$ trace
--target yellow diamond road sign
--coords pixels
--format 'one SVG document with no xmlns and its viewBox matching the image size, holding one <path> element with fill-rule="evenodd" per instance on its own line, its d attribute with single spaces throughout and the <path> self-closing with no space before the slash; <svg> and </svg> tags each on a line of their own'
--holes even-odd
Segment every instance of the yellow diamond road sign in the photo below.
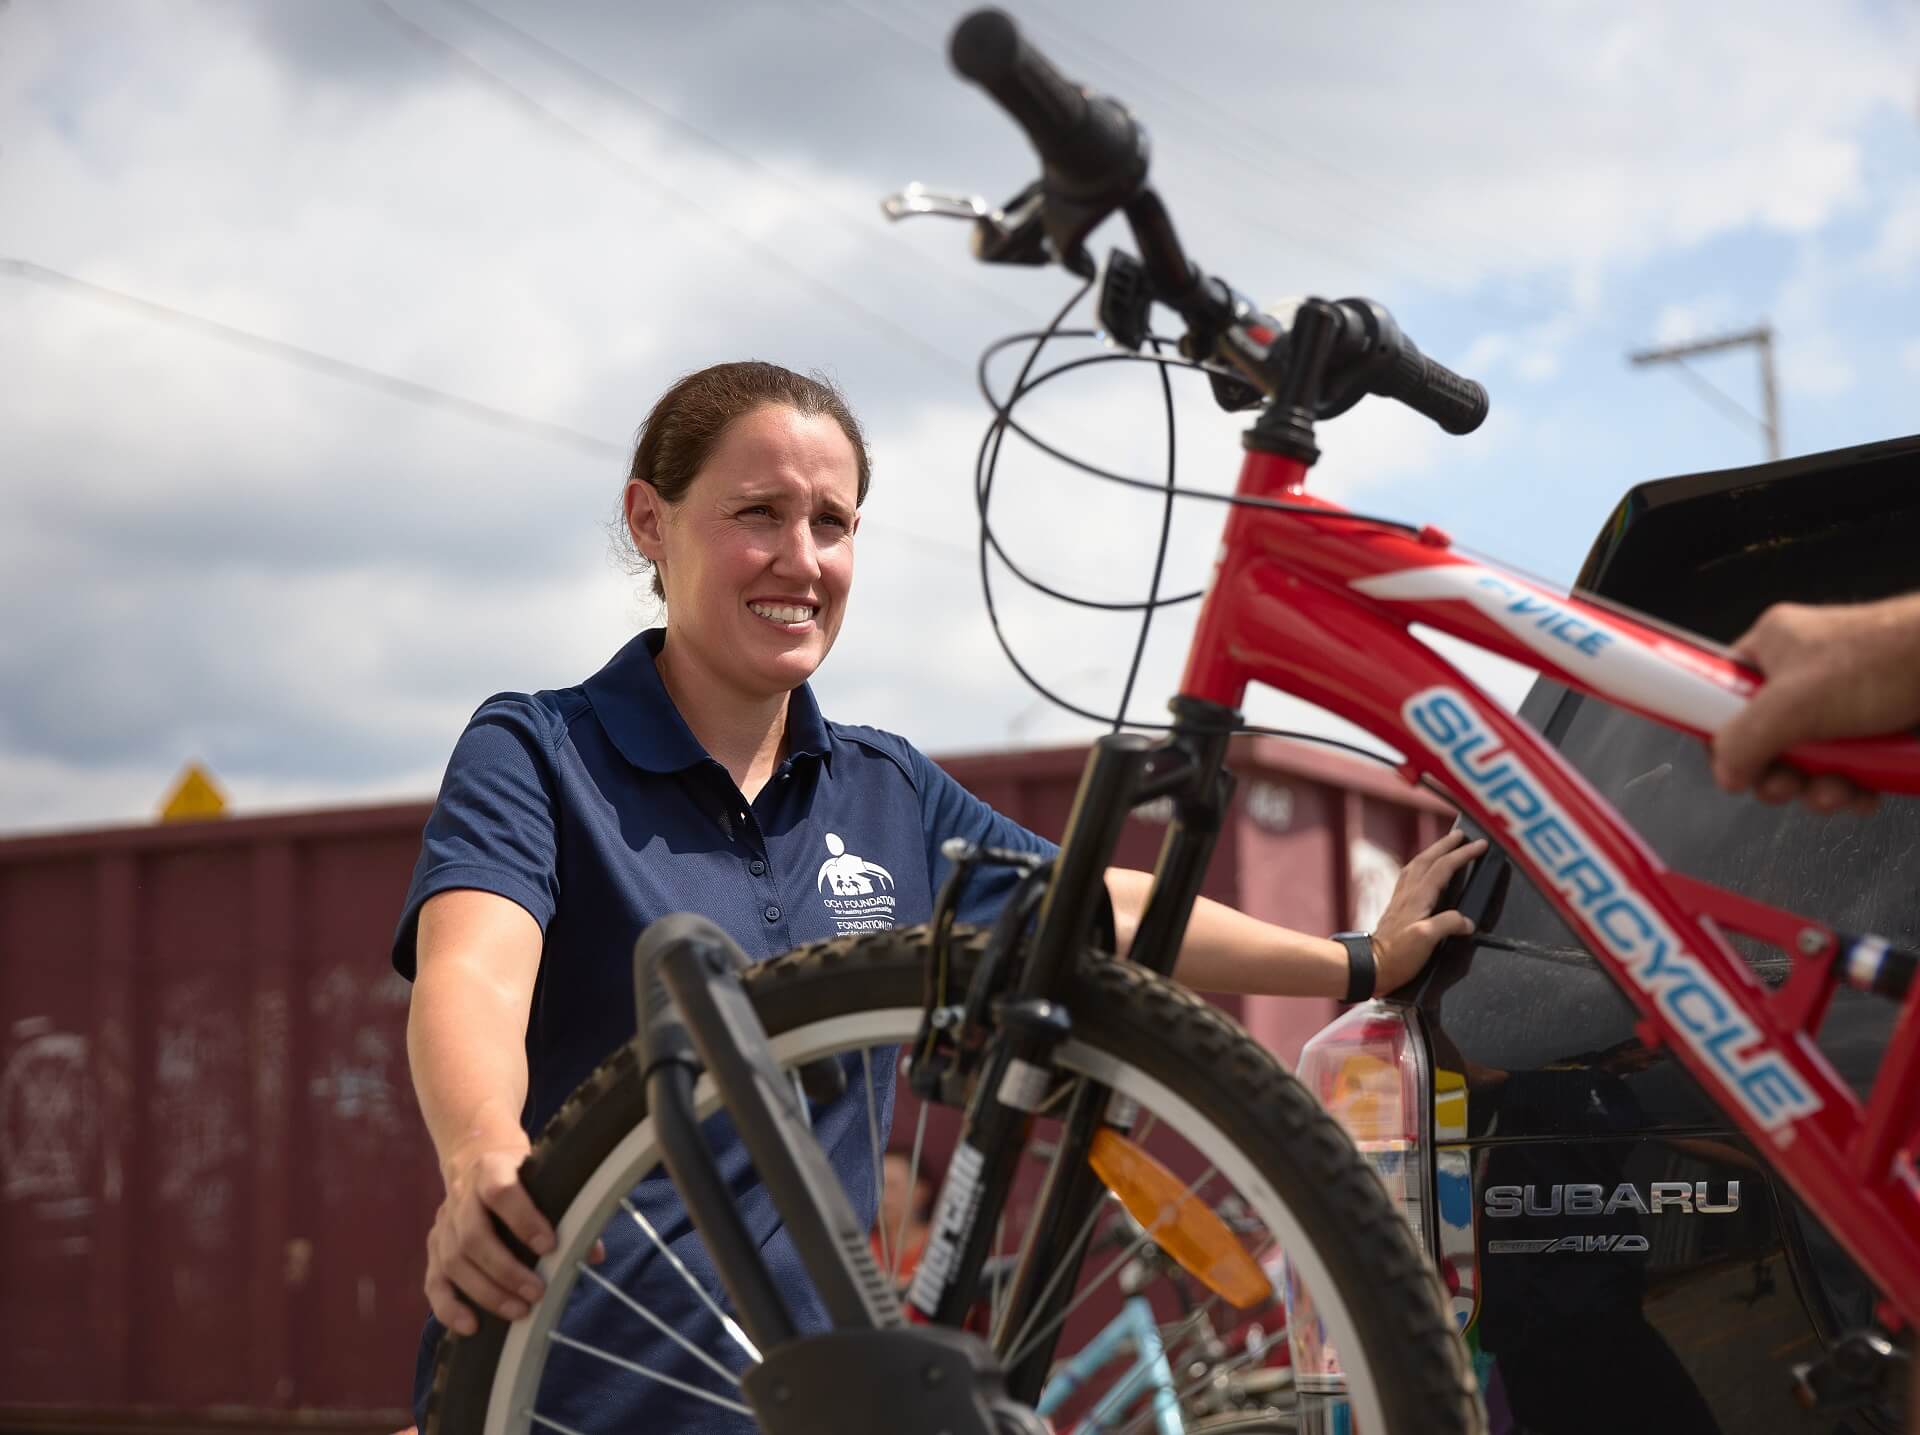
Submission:
<svg viewBox="0 0 1920 1435">
<path fill-rule="evenodd" d="M 162 822 L 188 821 L 219 817 L 226 810 L 226 799 L 206 769 L 197 763 L 189 763 L 161 807 L 159 817 Z"/>
</svg>

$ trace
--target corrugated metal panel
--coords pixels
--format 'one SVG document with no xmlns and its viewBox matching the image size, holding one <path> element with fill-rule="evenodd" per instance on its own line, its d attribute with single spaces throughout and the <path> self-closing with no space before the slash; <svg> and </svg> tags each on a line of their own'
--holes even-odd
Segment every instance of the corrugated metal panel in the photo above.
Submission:
<svg viewBox="0 0 1920 1435">
<path fill-rule="evenodd" d="M 392 808 L 0 843 L 0 1262 L 0 1401 L 183 1411 L 230 1405 L 399 1411 L 420 1307 L 421 1235 L 436 1203 L 435 1170 L 411 1095 L 404 1054 L 405 984 L 386 969 L 383 954 L 426 809 Z"/>
<path fill-rule="evenodd" d="M 0 1271 L 0 1428 L 24 1428 L 28 1404 L 109 1412 L 81 1417 L 134 1428 L 156 1411 L 332 1409 L 393 1414 L 403 1405 L 422 1313 L 423 1237 L 440 1196 L 436 1166 L 413 1100 L 403 1040 L 408 987 L 388 969 L 385 950 L 428 809 L 413 805 L 0 841 Z M 1441 809 L 1382 770 L 1264 739 L 1235 754 L 1242 782 L 1207 883 L 1207 895 L 1310 931 L 1348 924 L 1380 892 L 1381 872 L 1441 829 Z M 1037 830 L 1057 836 L 1076 790 L 1084 752 L 1068 749 L 949 758 L 944 765 L 988 801 Z M 1287 1060 L 1333 1010 L 1330 1002 L 1258 998 L 1226 1003 Z M 1153 821 L 1131 822 L 1118 858 L 1150 869 L 1163 832 Z"/>
</svg>

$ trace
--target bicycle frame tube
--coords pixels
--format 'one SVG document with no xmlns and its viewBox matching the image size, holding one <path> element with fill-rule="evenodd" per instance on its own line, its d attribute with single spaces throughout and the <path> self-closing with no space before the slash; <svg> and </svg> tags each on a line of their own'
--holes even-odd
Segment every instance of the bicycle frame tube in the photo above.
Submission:
<svg viewBox="0 0 1920 1435">
<path fill-rule="evenodd" d="M 1557 752 L 1407 630 L 1415 620 L 1527 665 L 1568 685 L 1698 736 L 1715 731 L 1754 691 L 1756 676 L 1704 645 L 1452 552 L 1445 536 L 1429 528 L 1416 537 L 1386 529 L 1301 494 L 1307 467 L 1293 458 L 1250 451 L 1242 470 L 1240 493 L 1311 505 L 1317 513 L 1235 507 L 1190 653 L 1181 695 L 1237 708 L 1251 682 L 1293 693 L 1357 724 L 1403 753 L 1408 780 L 1428 775 L 1491 835 L 1585 942 L 1640 1011 L 1643 1040 L 1667 1043 L 1909 1320 L 1920 1322 L 1920 1185 L 1911 1160 L 1920 1120 L 1920 980 L 1909 991 L 1873 1093 L 1863 1108 L 1812 1042 L 1837 977 L 1838 933 L 1671 871 Z M 1920 792 L 1920 743 L 1907 738 L 1806 745 L 1790 755 L 1806 771 L 1839 773 L 1878 790 Z M 1799 960 L 1787 985 L 1770 994 L 1719 933 L 1721 925 L 1781 944 Z"/>
<path fill-rule="evenodd" d="M 1051 1417 L 1088 1378 L 1128 1348 L 1134 1353 L 1131 1365 L 1075 1430 L 1086 1435 L 1096 1435 L 1116 1427 L 1144 1392 L 1151 1395 L 1154 1429 L 1161 1435 L 1183 1435 L 1185 1427 L 1179 1412 L 1176 1385 L 1152 1307 L 1144 1296 L 1134 1295 L 1102 1330 L 1055 1373 L 1035 1405 L 1036 1414 Z"/>
</svg>

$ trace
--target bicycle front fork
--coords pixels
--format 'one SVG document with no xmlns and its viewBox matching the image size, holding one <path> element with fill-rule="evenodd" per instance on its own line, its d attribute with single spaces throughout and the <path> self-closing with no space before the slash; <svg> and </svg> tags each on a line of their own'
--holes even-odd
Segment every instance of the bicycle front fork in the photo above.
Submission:
<svg viewBox="0 0 1920 1435">
<path fill-rule="evenodd" d="M 1174 806 L 1149 899 L 1133 938 L 1129 959 L 1164 975 L 1171 972 L 1231 796 L 1232 780 L 1224 765 L 1228 741 L 1240 723 L 1240 714 L 1213 704 L 1176 698 L 1176 726 L 1167 740 L 1157 743 L 1135 734 L 1108 734 L 1093 745 L 1026 960 L 1021 964 L 968 1101 L 963 1128 L 939 1195 L 927 1247 L 907 1298 L 917 1314 L 942 1325 L 962 1325 L 976 1301 L 979 1280 L 1016 1179 L 1030 1123 L 1064 1093 L 1051 1056 L 1071 1031 L 1071 1013 L 1062 1003 L 1073 971 L 1108 909 L 1105 881 L 1126 817 L 1136 806 L 1165 797 Z M 1113 1093 L 1081 1081 L 1061 1114 L 1064 1128 L 993 1339 L 1009 1365 L 1009 1388 L 1016 1400 L 1039 1399 L 1104 1190 L 1086 1160 L 1093 1138 L 1112 1113 Z"/>
</svg>

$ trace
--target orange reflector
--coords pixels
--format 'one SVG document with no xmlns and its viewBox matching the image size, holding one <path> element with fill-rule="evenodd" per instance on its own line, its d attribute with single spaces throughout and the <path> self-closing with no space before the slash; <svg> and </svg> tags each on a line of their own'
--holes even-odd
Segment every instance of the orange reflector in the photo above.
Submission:
<svg viewBox="0 0 1920 1435">
<path fill-rule="evenodd" d="M 1267 1276 L 1217 1214 L 1187 1190 L 1186 1185 L 1146 1151 L 1110 1127 L 1103 1127 L 1092 1140 L 1088 1158 L 1090 1166 L 1159 1247 L 1190 1275 L 1239 1310 L 1252 1309 L 1267 1304 L 1274 1295 Z"/>
</svg>

